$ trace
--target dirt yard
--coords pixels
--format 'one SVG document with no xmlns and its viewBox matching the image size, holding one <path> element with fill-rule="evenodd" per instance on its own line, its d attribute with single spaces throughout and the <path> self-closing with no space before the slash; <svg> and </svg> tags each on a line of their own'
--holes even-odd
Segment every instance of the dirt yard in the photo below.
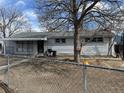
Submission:
<svg viewBox="0 0 124 93">
<path fill-rule="evenodd" d="M 83 64 L 84 60 L 87 60 L 90 65 L 94 65 L 107 67 L 112 68 L 124 68 L 124 61 L 121 60 L 121 58 L 116 58 L 110 57 L 112 58 L 108 57 L 89 57 L 85 58 L 87 57 L 83 58 L 82 56 L 81 60 L 81 64 L 82 62 Z M 57 59 L 69 61 L 73 60 L 73 57 L 60 57 Z"/>
<path fill-rule="evenodd" d="M 93 58 L 95 59 L 85 59 L 88 60 L 89 64 L 92 65 L 102 66 L 110 68 L 124 68 L 124 61 L 123 61 L 120 59 L 113 58 L 111 59 L 106 58 L 108 59 L 106 59 L 102 58 L 104 59 L 100 59 L 96 58 L 97 59 Z"/>
<path fill-rule="evenodd" d="M 45 59 L 41 58 L 41 59 L 34 60 L 36 59 L 30 60 L 32 62 L 23 63 L 10 69 L 9 80 L 9 84 L 11 88 L 15 90 L 15 93 L 83 93 L 83 72 L 82 67 L 74 65 L 69 64 L 57 63 L 48 62 L 48 59 Z M 88 92 L 91 93 L 123 93 L 124 89 L 124 72 L 120 72 L 104 70 L 99 69 L 95 68 L 88 68 L 87 71 L 87 82 Z M 103 66 L 108 67 L 114 67 L 119 68 L 124 63 L 119 59 L 113 59 L 109 60 L 107 59 L 88 59 L 89 63 L 95 65 Z M 7 74 L 5 70 L 5 73 L 0 73 L 4 80 L 5 82 L 7 79 Z M 1 90 L 0 93 L 2 93 Z"/>
<path fill-rule="evenodd" d="M 25 58 L 23 57 L 16 57 L 14 56 L 12 57 L 13 56 L 9 57 L 9 61 L 11 65 L 12 63 L 20 61 Z M 8 57 L 2 56 L 0 54 L 0 66 L 7 65 L 8 63 Z"/>
</svg>

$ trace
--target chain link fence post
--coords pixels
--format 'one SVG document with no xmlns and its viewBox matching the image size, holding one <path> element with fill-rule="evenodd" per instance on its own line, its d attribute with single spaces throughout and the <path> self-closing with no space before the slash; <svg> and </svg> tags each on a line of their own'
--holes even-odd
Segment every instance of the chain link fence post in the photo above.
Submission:
<svg viewBox="0 0 124 93">
<path fill-rule="evenodd" d="M 11 56 L 7 55 L 7 83 L 9 87 L 9 81 L 10 83 L 9 79 L 9 75 L 10 67 L 10 57 Z"/>
<path fill-rule="evenodd" d="M 87 82 L 87 74 L 88 76 L 87 71 L 87 67 L 84 63 L 83 68 L 83 93 L 88 93 Z"/>
</svg>

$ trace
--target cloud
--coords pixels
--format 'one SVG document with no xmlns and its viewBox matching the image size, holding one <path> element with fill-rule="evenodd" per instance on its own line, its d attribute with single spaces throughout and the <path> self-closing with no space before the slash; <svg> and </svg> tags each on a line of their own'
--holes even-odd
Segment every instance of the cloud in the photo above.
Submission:
<svg viewBox="0 0 124 93">
<path fill-rule="evenodd" d="M 4 6 L 6 2 L 6 0 L 0 0 L 0 7 Z"/>
<path fill-rule="evenodd" d="M 32 25 L 32 29 L 35 31 L 41 31 L 41 29 L 39 27 L 39 23 L 37 18 L 37 14 L 35 13 L 36 12 L 31 9 L 29 9 L 24 11 L 23 12 L 24 16 L 26 17 L 28 22 Z"/>
<path fill-rule="evenodd" d="M 16 2 L 15 5 L 15 6 L 20 7 L 25 7 L 26 5 L 26 3 L 24 1 L 20 0 Z"/>
<path fill-rule="evenodd" d="M 102 2 L 98 2 L 94 7 L 95 9 L 95 7 L 101 9 L 109 9 L 110 7 L 110 5 L 106 3 L 101 1 Z M 89 2 L 91 3 L 88 3 L 86 8 L 88 8 L 92 3 L 93 5 L 93 2 Z M 79 9 L 79 12 L 82 12 L 82 5 Z"/>
<path fill-rule="evenodd" d="M 44 31 L 42 30 L 37 26 L 33 26 L 32 29 L 34 31 L 39 32 Z"/>
<path fill-rule="evenodd" d="M 110 8 L 109 4 L 108 4 L 104 2 L 99 2 L 94 6 L 97 7 L 100 9 L 109 9 Z"/>
<path fill-rule="evenodd" d="M 0 0 L 0 4 L 4 2 L 4 0 Z"/>
<path fill-rule="evenodd" d="M 37 14 L 32 10 L 27 10 L 23 11 L 24 16 L 28 17 L 30 20 L 37 20 Z"/>
</svg>

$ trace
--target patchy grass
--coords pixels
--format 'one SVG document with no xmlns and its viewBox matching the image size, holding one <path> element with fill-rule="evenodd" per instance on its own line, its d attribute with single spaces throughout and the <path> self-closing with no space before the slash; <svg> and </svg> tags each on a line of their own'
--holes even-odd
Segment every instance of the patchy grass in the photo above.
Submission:
<svg viewBox="0 0 124 93">
<path fill-rule="evenodd" d="M 83 89 L 83 72 L 82 67 L 68 64 L 58 63 L 53 63 L 43 59 L 36 59 L 38 60 L 34 60 L 31 62 L 23 63 L 10 69 L 10 85 L 12 89 L 16 90 L 17 93 L 82 93 Z M 123 87 L 124 85 L 124 74 L 123 72 L 119 72 L 104 70 L 93 68 L 88 68 L 87 72 L 88 76 L 87 80 L 88 80 L 87 86 L 88 84 L 88 89 L 89 93 L 123 93 L 124 89 Z"/>
<path fill-rule="evenodd" d="M 13 57 L 9 57 L 9 61 L 11 65 L 12 63 L 20 61 L 24 59 L 25 58 L 20 57 L 16 57 L 14 55 Z M 0 66 L 7 65 L 8 63 L 8 57 L 2 56 L 0 56 Z"/>
<path fill-rule="evenodd" d="M 83 89 L 83 72 L 82 67 L 74 65 L 68 64 L 59 63 L 55 63 L 53 62 L 54 60 L 50 58 L 41 58 L 37 59 L 34 59 L 30 60 L 30 62 L 20 64 L 20 65 L 13 67 L 10 70 L 9 78 L 10 82 L 10 87 L 16 91 L 16 93 L 82 93 Z M 104 70 L 93 68 L 88 68 L 87 71 L 87 75 L 88 75 L 87 79 L 88 83 L 87 84 L 89 93 L 123 93 L 124 89 L 123 87 L 124 85 L 124 72 L 119 72 Z M 93 58 L 95 59 L 86 59 L 88 60 L 90 64 L 108 67 L 120 67 L 123 62 L 119 59 L 100 59 Z M 7 78 L 7 74 L 5 73 L 0 73 L 1 75 L 1 77 Z"/>
</svg>

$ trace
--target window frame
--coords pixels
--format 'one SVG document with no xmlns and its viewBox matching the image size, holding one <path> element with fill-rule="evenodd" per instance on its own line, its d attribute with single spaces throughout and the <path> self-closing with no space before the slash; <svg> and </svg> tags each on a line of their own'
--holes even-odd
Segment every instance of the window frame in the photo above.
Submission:
<svg viewBox="0 0 124 93">
<path fill-rule="evenodd" d="M 55 43 L 60 44 L 65 44 L 66 43 L 66 39 L 64 38 L 55 38 Z"/>
<path fill-rule="evenodd" d="M 85 40 L 83 41 L 87 42 L 91 42 L 100 43 L 104 42 L 104 38 L 102 37 L 95 37 L 91 39 L 89 38 L 85 38 Z"/>
<path fill-rule="evenodd" d="M 16 41 L 16 51 L 18 52 L 33 52 L 33 41 Z M 20 48 L 20 51 L 19 50 Z"/>
</svg>

